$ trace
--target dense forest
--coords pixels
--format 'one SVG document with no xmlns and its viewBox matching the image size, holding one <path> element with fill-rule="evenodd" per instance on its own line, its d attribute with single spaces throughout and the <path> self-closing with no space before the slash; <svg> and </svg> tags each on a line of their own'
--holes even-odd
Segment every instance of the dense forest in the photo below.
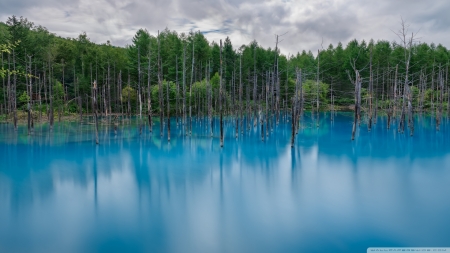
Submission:
<svg viewBox="0 0 450 253">
<path fill-rule="evenodd" d="M 352 40 L 345 46 L 340 43 L 319 49 L 317 53 L 303 51 L 287 56 L 280 53 L 277 36 L 273 48 L 263 48 L 255 41 L 239 46 L 233 45 L 228 37 L 222 42 L 209 42 L 199 30 L 180 34 L 167 28 L 154 35 L 144 29 L 138 30 L 129 46 L 123 47 L 114 46 L 108 41 L 104 44 L 92 43 L 86 33 L 82 33 L 76 38 L 62 38 L 22 17 L 11 16 L 5 23 L 0 23 L 0 34 L 2 77 L 0 100 L 2 118 L 8 120 L 13 118 L 16 124 L 17 111 L 28 112 L 31 118 L 42 118 L 42 113 L 53 123 L 53 115 L 76 114 L 91 114 L 96 111 L 103 116 L 122 114 L 148 116 L 150 123 L 153 117 L 197 115 L 218 115 L 219 111 L 226 115 L 243 114 L 251 115 L 267 108 L 276 112 L 287 111 L 300 103 L 302 110 L 334 110 L 338 109 L 374 111 L 390 111 L 395 115 L 395 106 L 401 107 L 401 101 L 410 101 L 414 112 L 428 111 L 441 111 L 449 105 L 448 79 L 449 51 L 442 45 L 428 44 L 413 40 L 400 42 Z M 405 86 L 409 86 L 410 100 L 406 100 Z"/>
</svg>

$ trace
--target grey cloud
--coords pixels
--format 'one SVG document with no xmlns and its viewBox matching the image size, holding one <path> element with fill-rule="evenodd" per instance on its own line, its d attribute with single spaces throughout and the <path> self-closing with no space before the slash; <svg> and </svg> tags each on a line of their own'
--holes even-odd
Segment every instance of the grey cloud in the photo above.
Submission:
<svg viewBox="0 0 450 253">
<path fill-rule="evenodd" d="M 275 43 L 274 35 L 288 32 L 283 38 L 280 48 L 283 53 L 295 53 L 302 50 L 310 50 L 314 52 L 322 46 L 326 47 L 331 43 L 336 45 L 339 41 L 345 44 L 355 38 L 359 40 L 380 39 L 393 41 L 397 39 L 392 30 L 398 30 L 401 16 L 411 24 L 411 30 L 421 30 L 421 35 L 425 42 L 434 42 L 450 46 L 450 37 L 443 35 L 450 30 L 450 17 L 447 13 L 450 8 L 450 2 L 445 0 L 424 1 L 414 0 L 381 0 L 377 1 L 369 0 L 272 0 L 268 1 L 252 0 L 199 0 L 195 1 L 171 0 L 136 1 L 130 0 L 99 0 L 95 1 L 85 0 L 72 1 L 44 0 L 38 2 L 30 0 L 0 1 L 0 16 L 3 20 L 12 15 L 22 15 L 37 24 L 41 24 L 53 32 L 75 37 L 85 30 L 91 39 L 100 43 L 110 40 L 114 44 L 122 46 L 131 42 L 131 38 L 139 28 L 146 28 L 153 34 L 166 27 L 176 30 L 180 33 L 194 29 L 202 31 L 210 41 L 230 36 L 237 49 L 241 44 L 249 44 L 254 38 L 264 47 L 274 47 Z"/>
</svg>

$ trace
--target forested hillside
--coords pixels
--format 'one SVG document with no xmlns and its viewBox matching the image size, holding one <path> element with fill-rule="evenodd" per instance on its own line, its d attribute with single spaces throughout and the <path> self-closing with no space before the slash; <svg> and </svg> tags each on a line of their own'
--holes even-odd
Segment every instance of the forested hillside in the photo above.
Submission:
<svg viewBox="0 0 450 253">
<path fill-rule="evenodd" d="M 221 75 L 224 90 L 224 110 L 233 111 L 236 104 L 248 107 L 260 100 L 264 101 L 264 95 L 270 93 L 278 108 L 289 108 L 296 87 L 295 83 L 301 70 L 305 109 L 313 106 L 328 109 L 330 104 L 346 106 L 354 103 L 354 86 L 351 80 L 354 71 L 352 64 L 358 69 L 362 79 L 363 98 L 372 82 L 373 86 L 373 97 L 381 109 L 386 107 L 388 99 L 394 97 L 393 87 L 398 80 L 405 80 L 405 47 L 394 42 L 379 40 L 363 41 L 354 40 L 345 45 L 338 43 L 314 52 L 302 50 L 299 40 L 299 52 L 293 55 L 281 55 L 275 43 L 272 48 L 263 48 L 255 40 L 246 45 L 233 45 L 228 37 L 223 40 L 222 52 L 218 41 L 208 41 L 200 31 L 193 31 L 187 34 L 165 29 L 158 34 L 151 34 L 144 29 L 139 30 L 132 39 L 131 45 L 120 48 L 109 43 L 97 44 L 90 41 L 88 34 L 82 33 L 76 38 L 62 38 L 43 27 L 32 23 L 25 18 L 12 16 L 0 25 L 0 44 L 11 48 L 2 52 L 1 64 L 3 71 L 0 99 L 2 114 L 27 108 L 28 102 L 35 111 L 48 112 L 50 106 L 59 112 L 90 113 L 90 98 L 95 80 L 97 84 L 99 112 L 103 114 L 120 113 L 138 113 L 142 106 L 142 114 L 151 111 L 158 112 L 168 98 L 171 115 L 183 114 L 181 103 L 189 104 L 196 115 L 208 110 L 206 105 L 210 102 L 214 112 L 217 105 L 217 94 Z M 414 93 L 414 106 L 423 109 L 431 108 L 438 96 L 439 82 L 443 82 L 443 92 L 448 95 L 448 75 L 449 51 L 441 45 L 416 42 L 412 47 L 408 74 Z M 220 76 L 220 57 L 222 53 L 222 71 Z M 207 90 L 210 82 L 212 91 Z"/>
</svg>

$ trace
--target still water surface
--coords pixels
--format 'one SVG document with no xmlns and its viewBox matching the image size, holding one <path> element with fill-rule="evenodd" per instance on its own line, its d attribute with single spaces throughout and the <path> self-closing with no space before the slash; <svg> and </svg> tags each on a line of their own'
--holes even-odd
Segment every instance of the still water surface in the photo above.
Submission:
<svg viewBox="0 0 450 253">
<path fill-rule="evenodd" d="M 305 117 L 306 124 L 298 133 L 295 148 L 290 147 L 290 123 L 280 123 L 265 142 L 261 141 L 259 128 L 254 128 L 235 139 L 233 123 L 227 123 L 224 149 L 220 148 L 217 130 L 211 139 L 204 124 L 195 124 L 192 138 L 186 137 L 173 124 L 171 142 L 160 138 L 157 124 L 152 135 L 145 128 L 141 137 L 136 127 L 120 126 L 116 137 L 111 128 L 101 127 L 99 146 L 93 142 L 92 124 L 58 123 L 51 134 L 46 126 L 36 127 L 35 134 L 29 137 L 22 126 L 16 134 L 10 125 L 0 125 L 0 252 L 366 252 L 367 247 L 450 247 L 450 127 L 446 119 L 440 132 L 436 132 L 433 119 L 428 117 L 417 119 L 414 137 L 396 132 L 396 125 L 387 131 L 385 118 L 380 118 L 370 133 L 362 124 L 355 142 L 350 140 L 352 119 L 351 114 L 338 114 L 332 124 L 328 114 L 320 116 L 320 127 L 316 128 L 309 115 Z"/>
</svg>

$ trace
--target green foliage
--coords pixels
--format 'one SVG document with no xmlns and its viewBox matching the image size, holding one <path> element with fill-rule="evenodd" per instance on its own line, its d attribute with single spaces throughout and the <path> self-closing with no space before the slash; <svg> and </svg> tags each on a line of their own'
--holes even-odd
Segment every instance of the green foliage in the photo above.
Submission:
<svg viewBox="0 0 450 253">
<path fill-rule="evenodd" d="M 57 107 L 63 105 L 64 101 L 64 88 L 61 82 L 57 81 L 55 81 L 55 83 L 53 86 L 53 88 L 52 93 L 54 106 Z"/>
<path fill-rule="evenodd" d="M 169 100 L 171 111 L 173 114 L 175 112 L 176 104 L 177 92 L 177 88 L 175 83 L 164 80 L 161 85 L 163 101 L 163 109 L 167 111 L 167 95 L 169 95 Z M 160 86 L 157 85 L 153 86 L 151 91 L 152 101 L 152 109 L 158 111 L 159 111 L 160 108 L 159 101 L 160 92 L 159 94 L 159 87 Z M 187 93 L 188 98 L 187 103 L 189 103 L 189 93 Z M 179 99 L 181 99 L 181 96 L 178 96 Z M 169 94 L 166 94 L 168 90 Z M 181 90 L 180 93 L 181 95 Z"/>
<path fill-rule="evenodd" d="M 17 82 L 16 93 L 19 101 L 31 78 L 33 85 L 39 84 L 41 94 L 49 93 L 48 82 L 53 84 L 53 100 L 56 106 L 62 105 L 65 94 L 68 100 L 81 95 L 85 100 L 90 95 L 93 79 L 101 85 L 110 85 L 113 111 L 120 111 L 119 82 L 122 90 L 122 101 L 126 103 L 129 94 L 133 111 L 137 102 L 136 92 L 139 86 L 145 96 L 148 83 L 152 86 L 152 107 L 158 111 L 158 72 L 164 81 L 163 86 L 169 85 L 171 106 L 181 99 L 180 95 L 176 98 L 176 80 L 182 92 L 182 85 L 186 84 L 187 102 L 206 96 L 206 76 L 211 80 L 213 99 L 217 99 L 220 79 L 219 75 L 221 66 L 219 41 L 209 42 L 200 31 L 192 31 L 188 33 L 177 33 L 166 28 L 158 34 L 151 34 L 145 29 L 138 29 L 130 45 L 124 48 L 113 46 L 109 42 L 98 44 L 91 42 L 87 34 L 83 33 L 76 38 L 63 38 L 51 33 L 44 27 L 36 25 L 22 17 L 11 16 L 4 23 L 0 23 L 0 50 L 4 57 L 0 70 L 0 78 L 5 78 L 9 75 L 15 76 Z M 251 92 L 249 97 L 253 100 L 253 89 L 254 81 L 257 77 L 258 95 L 275 70 L 274 64 L 278 63 L 278 76 L 280 83 L 279 95 L 282 100 L 291 99 L 295 89 L 296 70 L 301 70 L 304 83 L 305 105 L 311 107 L 316 99 L 317 89 L 317 75 L 319 75 L 319 98 L 321 108 L 325 108 L 330 101 L 330 86 L 332 85 L 336 104 L 344 106 L 354 103 L 353 93 L 355 88 L 348 78 L 347 72 L 354 74 L 352 63 L 356 65 L 363 79 L 363 99 L 367 98 L 370 56 L 372 55 L 373 70 L 378 87 L 378 100 L 383 96 L 386 102 L 387 94 L 393 84 L 393 73 L 398 65 L 398 80 L 404 80 L 406 69 L 404 59 L 405 47 L 388 41 L 363 41 L 353 40 L 345 45 L 337 43 L 317 52 L 303 50 L 293 55 L 283 55 L 271 48 L 263 48 L 256 40 L 244 45 L 233 45 L 228 37 L 222 40 L 222 78 L 226 103 L 232 96 L 232 83 L 238 84 L 242 78 L 243 88 L 243 99 L 247 98 L 247 89 Z M 449 67 L 450 55 L 449 50 L 442 45 L 420 43 L 413 46 L 408 80 L 419 80 L 421 71 L 428 77 L 426 85 L 428 89 L 424 95 L 424 107 L 431 108 L 431 97 L 437 98 L 439 90 L 430 91 L 432 76 Z M 416 82 L 412 88 L 414 105 L 418 104 L 419 93 Z M 15 71 L 8 62 L 8 57 L 10 62 L 15 59 Z M 29 69 L 30 60 L 34 76 L 30 76 Z M 68 105 L 68 111 L 74 111 L 75 107 Z M 379 100 L 379 104 L 388 104 Z M 67 87 L 67 95 L 63 90 Z"/>
<path fill-rule="evenodd" d="M 19 96 L 18 100 L 19 104 L 18 103 L 19 108 L 23 109 L 24 110 L 28 109 L 27 108 L 27 105 L 30 100 L 30 97 L 28 96 L 26 91 L 22 91 L 24 92 Z"/>
<path fill-rule="evenodd" d="M 122 90 L 122 96 L 121 98 L 124 103 L 125 103 L 129 100 L 134 103 L 137 99 L 136 90 L 131 87 L 132 86 L 126 85 Z"/>
<path fill-rule="evenodd" d="M 302 86 L 303 90 L 304 98 L 306 102 L 306 106 L 312 101 L 317 101 L 317 92 L 319 95 L 319 105 L 321 108 L 329 104 L 329 99 L 330 99 L 328 95 L 329 91 L 329 85 L 325 83 L 321 82 L 319 82 L 319 86 L 316 81 L 310 80 L 308 80 L 304 82 Z M 316 102 L 313 103 L 309 105 L 312 107 L 316 107 Z"/>
</svg>

